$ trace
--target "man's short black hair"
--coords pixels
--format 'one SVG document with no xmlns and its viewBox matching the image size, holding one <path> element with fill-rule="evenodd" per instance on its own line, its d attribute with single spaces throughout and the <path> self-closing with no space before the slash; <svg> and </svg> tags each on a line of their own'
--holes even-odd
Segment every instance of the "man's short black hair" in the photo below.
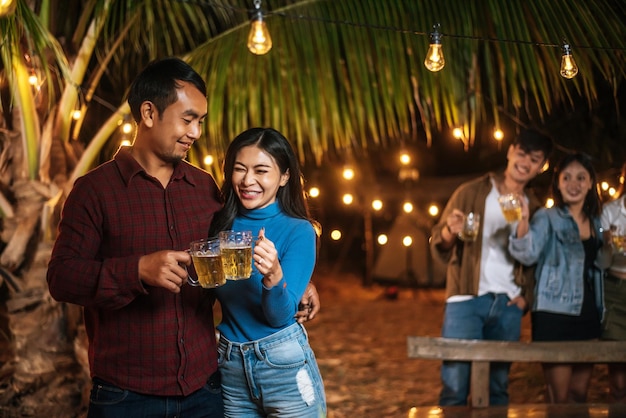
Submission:
<svg viewBox="0 0 626 418">
<path fill-rule="evenodd" d="M 523 129 L 517 136 L 513 144 L 519 146 L 524 152 L 529 153 L 535 151 L 541 151 L 544 153 L 545 159 L 548 159 L 552 152 L 553 148 L 553 142 L 551 138 L 535 130 L 529 129 Z"/>
</svg>

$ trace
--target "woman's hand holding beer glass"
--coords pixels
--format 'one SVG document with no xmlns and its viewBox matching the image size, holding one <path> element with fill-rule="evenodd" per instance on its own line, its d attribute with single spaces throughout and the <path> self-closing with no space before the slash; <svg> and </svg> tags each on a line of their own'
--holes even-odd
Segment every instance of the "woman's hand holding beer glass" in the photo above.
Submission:
<svg viewBox="0 0 626 418">
<path fill-rule="evenodd" d="M 626 254 L 626 227 L 619 225 L 610 225 L 610 231 L 611 243 L 613 247 L 614 251 L 622 254 Z"/>
<path fill-rule="evenodd" d="M 499 196 L 498 201 L 500 205 L 503 215 L 507 223 L 511 224 L 517 222 L 521 220 L 523 216 L 522 210 L 524 198 L 516 193 L 510 193 Z"/>
</svg>

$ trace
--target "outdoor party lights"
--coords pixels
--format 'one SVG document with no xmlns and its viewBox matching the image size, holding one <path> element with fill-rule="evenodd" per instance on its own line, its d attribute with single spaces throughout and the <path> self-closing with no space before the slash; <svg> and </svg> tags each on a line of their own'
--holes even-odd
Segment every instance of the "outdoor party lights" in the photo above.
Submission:
<svg viewBox="0 0 626 418">
<path fill-rule="evenodd" d="M 552 198 L 548 198 L 546 201 L 545 206 L 546 208 L 550 208 L 554 206 L 554 200 Z"/>
<path fill-rule="evenodd" d="M 562 49 L 563 53 L 561 61 L 560 73 L 564 78 L 571 79 L 576 76 L 578 72 L 578 68 L 576 63 L 572 55 L 570 45 L 564 41 Z"/>
<path fill-rule="evenodd" d="M 12 14 L 15 10 L 17 1 L 15 0 L 0 0 L 0 17 L 4 17 L 9 15 Z"/>
<path fill-rule="evenodd" d="M 413 204 L 410 202 L 405 202 L 403 205 L 403 211 L 406 213 L 411 213 L 413 210 Z"/>
<path fill-rule="evenodd" d="M 435 217 L 438 216 L 439 212 L 439 207 L 435 204 L 431 204 L 428 209 L 428 212 L 431 217 Z"/>
<path fill-rule="evenodd" d="M 30 74 L 28 80 L 29 84 L 34 87 L 38 86 L 39 82 L 39 78 L 35 72 L 34 72 Z"/>
<path fill-rule="evenodd" d="M 607 191 L 609 188 L 610 187 L 608 182 L 604 181 L 603 180 L 600 184 L 601 190 L 603 191 Z"/>
<path fill-rule="evenodd" d="M 214 163 L 214 159 L 213 155 L 208 154 L 204 157 L 203 162 L 205 166 L 210 166 Z"/>
<path fill-rule="evenodd" d="M 272 47 L 272 42 L 268 28 L 263 18 L 263 14 L 260 7 L 261 5 L 261 0 L 254 0 L 255 11 L 251 23 L 251 27 L 248 39 L 247 48 L 248 46 L 249 51 L 256 55 L 263 55 L 269 52 Z"/>
<path fill-rule="evenodd" d="M 330 236 L 332 240 L 337 241 L 341 239 L 342 235 L 341 231 L 336 229 L 331 231 Z"/>
<path fill-rule="evenodd" d="M 347 193 L 343 195 L 342 200 L 345 205 L 350 205 L 353 203 L 354 199 L 353 195 L 349 193 Z"/>
<path fill-rule="evenodd" d="M 355 174 L 354 169 L 353 169 L 350 167 L 345 167 L 343 170 L 342 174 L 343 178 L 347 180 L 351 180 L 354 178 Z"/>
<path fill-rule="evenodd" d="M 445 65 L 445 61 L 442 49 L 441 40 L 442 35 L 441 35 L 438 30 L 441 25 L 437 24 L 433 26 L 433 30 L 430 34 L 430 44 L 424 64 L 427 69 L 432 72 L 436 72 L 441 70 Z"/>
<path fill-rule="evenodd" d="M 126 122 L 122 124 L 122 132 L 125 134 L 129 134 L 131 133 L 133 129 L 133 125 L 129 122 Z"/>
<path fill-rule="evenodd" d="M 383 245 L 387 244 L 388 240 L 388 236 L 385 234 L 381 234 L 377 236 L 377 241 L 379 245 Z"/>
<path fill-rule="evenodd" d="M 502 130 L 501 129 L 497 129 L 495 130 L 494 131 L 493 136 L 496 141 L 502 141 L 504 137 L 504 134 Z"/>
<path fill-rule="evenodd" d="M 411 160 L 411 156 L 406 152 L 402 152 L 399 157 L 401 165 L 406 165 L 410 164 Z"/>
<path fill-rule="evenodd" d="M 313 198 L 315 198 L 319 197 L 320 193 L 320 189 L 317 187 L 311 187 L 309 190 L 309 196 Z"/>
<path fill-rule="evenodd" d="M 413 241 L 411 236 L 404 236 L 402 240 L 402 244 L 406 247 L 410 247 L 412 245 Z"/>
<path fill-rule="evenodd" d="M 383 206 L 383 202 L 379 199 L 374 199 L 376 200 L 373 200 L 371 205 L 372 207 L 375 211 L 379 211 L 381 210 Z"/>
</svg>

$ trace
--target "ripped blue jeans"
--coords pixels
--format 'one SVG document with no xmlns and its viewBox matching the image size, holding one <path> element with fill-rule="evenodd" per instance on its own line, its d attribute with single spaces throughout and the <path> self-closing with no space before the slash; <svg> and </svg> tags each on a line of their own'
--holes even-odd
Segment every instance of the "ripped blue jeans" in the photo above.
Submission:
<svg viewBox="0 0 626 418">
<path fill-rule="evenodd" d="M 326 416 L 326 403 L 323 382 L 314 354 L 308 343 L 308 337 L 302 324 L 297 323 L 260 340 L 243 343 L 234 343 L 221 336 L 218 347 L 218 363 L 221 374 L 225 417 L 241 418 L 268 417 L 318 418 Z"/>
</svg>

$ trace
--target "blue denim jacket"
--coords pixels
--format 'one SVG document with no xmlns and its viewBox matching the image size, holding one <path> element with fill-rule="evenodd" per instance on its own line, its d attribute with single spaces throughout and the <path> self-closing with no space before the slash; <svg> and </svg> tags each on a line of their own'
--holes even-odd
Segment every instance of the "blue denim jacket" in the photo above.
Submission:
<svg viewBox="0 0 626 418">
<path fill-rule="evenodd" d="M 581 312 L 584 292 L 583 279 L 584 260 L 585 256 L 577 225 L 567 208 L 542 208 L 535 213 L 531 220 L 529 232 L 523 238 L 509 237 L 509 253 L 524 265 L 538 264 L 535 271 L 535 295 L 532 311 L 546 311 L 565 314 L 577 315 Z M 603 280 L 601 270 L 594 266 L 588 276 L 593 278 L 597 307 L 602 318 L 604 307 L 603 298 Z M 599 217 L 592 219 L 595 237 L 601 241 L 602 235 Z"/>
</svg>

